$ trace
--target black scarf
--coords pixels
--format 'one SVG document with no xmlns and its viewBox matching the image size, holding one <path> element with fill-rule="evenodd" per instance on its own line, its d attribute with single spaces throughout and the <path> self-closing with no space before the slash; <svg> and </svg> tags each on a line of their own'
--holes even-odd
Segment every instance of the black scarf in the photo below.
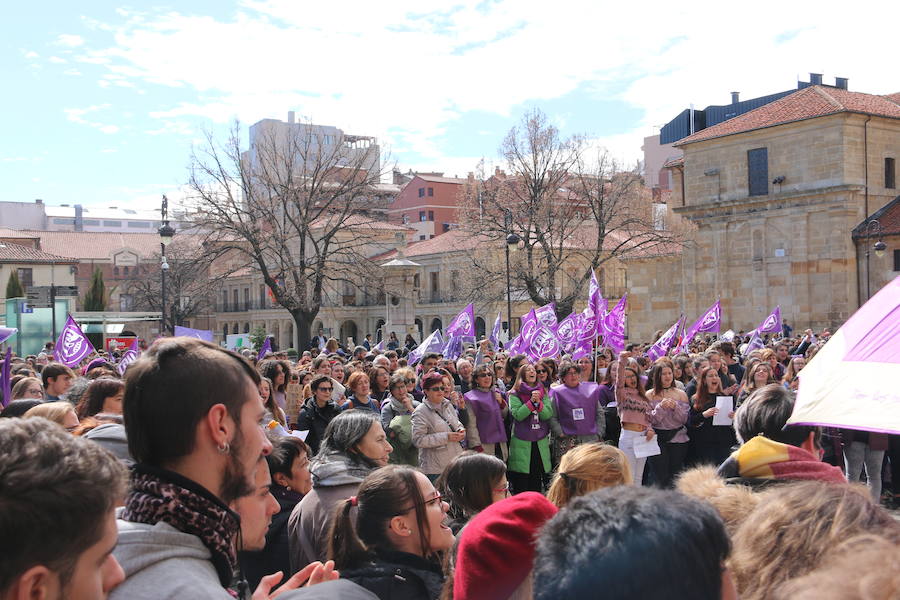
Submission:
<svg viewBox="0 0 900 600">
<path fill-rule="evenodd" d="M 240 517 L 210 492 L 198 484 L 174 472 L 145 465 L 135 465 L 132 475 L 132 487 L 126 498 L 125 505 L 121 518 L 128 521 L 153 525 L 159 522 L 164 522 L 184 533 L 197 536 L 210 551 L 211 559 L 223 587 L 229 586 L 238 567 L 236 540 L 240 530 Z"/>
</svg>

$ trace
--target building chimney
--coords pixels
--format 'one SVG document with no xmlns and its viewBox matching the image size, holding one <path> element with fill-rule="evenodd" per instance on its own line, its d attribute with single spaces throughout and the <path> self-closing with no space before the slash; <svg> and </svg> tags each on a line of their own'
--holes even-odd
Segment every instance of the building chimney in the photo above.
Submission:
<svg viewBox="0 0 900 600">
<path fill-rule="evenodd" d="M 848 78 L 839 77 L 835 77 L 835 87 L 840 89 L 847 90 L 848 88 Z"/>
<path fill-rule="evenodd" d="M 813 85 L 822 85 L 822 74 L 816 73 L 810 73 L 810 84 Z"/>
<path fill-rule="evenodd" d="M 76 204 L 74 207 L 75 211 L 74 226 L 74 230 L 79 232 L 83 231 L 83 206 L 80 204 Z"/>
<path fill-rule="evenodd" d="M 739 103 L 739 92 L 737 92 L 733 91 L 732 93 L 731 91 L 731 100 L 732 104 L 736 104 Z"/>
<path fill-rule="evenodd" d="M 39 204 L 43 204 L 43 200 L 41 199 L 35 199 L 35 203 L 41 205 Z"/>
<path fill-rule="evenodd" d="M 288 114 L 288 123 L 290 124 L 294 124 L 295 122 L 295 111 L 289 111 Z"/>
</svg>

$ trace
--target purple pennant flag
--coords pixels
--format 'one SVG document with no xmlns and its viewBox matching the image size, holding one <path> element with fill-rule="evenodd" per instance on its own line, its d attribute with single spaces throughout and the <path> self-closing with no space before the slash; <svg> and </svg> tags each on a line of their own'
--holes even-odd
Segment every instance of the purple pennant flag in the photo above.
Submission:
<svg viewBox="0 0 900 600">
<path fill-rule="evenodd" d="M 419 362 L 426 353 L 431 352 L 441 352 L 443 348 L 443 341 L 440 330 L 436 330 L 431 334 L 425 340 L 409 353 L 407 357 L 409 366 L 412 366 Z"/>
<path fill-rule="evenodd" d="M 138 358 L 140 353 L 137 338 L 135 338 L 127 351 L 123 353 L 122 357 L 120 359 L 117 369 L 120 375 L 124 375 L 125 372 L 128 366 Z"/>
<path fill-rule="evenodd" d="M 475 327 L 474 306 L 470 302 L 452 321 L 445 331 L 446 335 L 450 337 L 456 336 L 461 337 L 469 337 L 474 339 L 476 332 Z"/>
<path fill-rule="evenodd" d="M 266 337 L 263 344 L 258 354 L 257 359 L 259 362 L 265 358 L 266 354 L 272 351 L 271 337 L 267 336 Z"/>
<path fill-rule="evenodd" d="M 627 297 L 625 293 L 614 308 L 606 314 L 600 321 L 600 326 L 604 339 L 604 344 L 613 349 L 616 354 L 624 350 L 625 309 Z"/>
<path fill-rule="evenodd" d="M 554 301 L 535 310 L 535 316 L 539 324 L 543 327 L 555 332 L 558 325 Z"/>
<path fill-rule="evenodd" d="M 17 328 L 0 327 L 0 343 L 3 343 L 13 335 L 14 335 L 18 332 Z"/>
<path fill-rule="evenodd" d="M 192 337 L 206 341 L 213 342 L 214 339 L 213 332 L 209 330 L 202 330 L 179 326 L 175 326 L 174 331 L 174 336 L 181 336 Z"/>
<path fill-rule="evenodd" d="M 489 340 L 492 344 L 494 349 L 499 348 L 499 340 L 502 327 L 502 321 L 501 312 L 498 311 L 498 314 L 489 337 Z"/>
<path fill-rule="evenodd" d="M 602 297 L 602 291 L 600 285 L 592 268 L 589 289 L 588 307 L 585 312 L 587 316 L 592 317 L 595 328 L 592 337 L 594 337 L 598 334 L 603 333 L 600 329 L 600 319 L 607 313 L 608 307 L 606 300 Z"/>
<path fill-rule="evenodd" d="M 599 321 L 606 312 L 595 315 L 590 308 L 585 308 L 580 315 L 577 322 L 577 341 L 593 343 L 593 341 L 599 333 Z"/>
<path fill-rule="evenodd" d="M 2 365 L 2 370 L 0 370 L 0 391 L 2 391 L 2 398 L 0 398 L 3 407 L 7 406 L 11 400 L 11 380 L 10 376 L 11 370 L 11 348 L 8 347 Z"/>
<path fill-rule="evenodd" d="M 710 308 L 687 329 L 681 343 L 677 349 L 680 352 L 683 348 L 687 347 L 696 334 L 701 333 L 720 332 L 721 312 L 720 300 L 717 300 Z"/>
<path fill-rule="evenodd" d="M 743 353 L 744 357 L 745 356 L 749 355 L 752 351 L 763 348 L 764 346 L 763 342 L 759 334 L 759 330 L 754 330 L 751 335 L 750 339 L 747 343 Z"/>
<path fill-rule="evenodd" d="M 678 330 L 682 323 L 683 314 L 651 347 L 647 352 L 647 356 L 653 361 L 655 361 L 661 357 L 666 355 L 677 335 Z"/>
<path fill-rule="evenodd" d="M 771 314 L 761 323 L 757 329 L 758 333 L 782 333 L 782 320 L 781 316 L 780 305 L 777 305 Z"/>
<path fill-rule="evenodd" d="M 95 352 L 94 348 L 89 340 L 84 334 L 81 329 L 72 317 L 68 314 L 66 322 L 56 342 L 54 350 L 54 356 L 55 360 L 70 367 L 76 366 L 86 357 Z"/>
</svg>

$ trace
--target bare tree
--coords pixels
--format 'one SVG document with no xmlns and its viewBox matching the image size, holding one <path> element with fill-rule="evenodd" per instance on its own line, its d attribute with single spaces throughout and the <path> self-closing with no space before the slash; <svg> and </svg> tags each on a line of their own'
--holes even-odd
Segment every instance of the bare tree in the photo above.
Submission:
<svg viewBox="0 0 900 600">
<path fill-rule="evenodd" d="M 214 310 L 215 296 L 223 280 L 230 274 L 232 270 L 213 269 L 212 264 L 223 254 L 219 250 L 203 244 L 199 236 L 181 233 L 167 247 L 166 253 L 167 265 L 166 321 L 163 331 L 171 331 L 175 325 L 183 325 L 186 320 L 207 315 Z M 148 262 L 134 268 L 131 277 L 120 284 L 122 292 L 131 296 L 134 311 L 162 311 L 161 271 L 161 254 L 155 253 Z"/>
<path fill-rule="evenodd" d="M 236 122 L 227 141 L 219 143 L 209 134 L 203 148 L 194 151 L 189 186 L 194 196 L 197 225 L 208 232 L 207 241 L 244 259 L 271 291 L 276 303 L 291 313 L 301 348 L 310 341 L 310 327 L 324 301 L 341 293 L 344 283 L 361 289 L 377 267 L 365 258 L 393 247 L 395 233 L 378 220 L 376 209 L 383 198 L 379 188 L 382 172 L 378 146 L 372 138 L 326 134 L 321 129 L 306 123 L 260 130 L 253 138 L 248 152 L 240 151 L 240 125 Z"/>
<path fill-rule="evenodd" d="M 540 306 L 555 301 L 559 317 L 570 313 L 578 299 L 585 297 L 591 269 L 598 269 L 609 261 L 661 252 L 674 252 L 684 240 L 684 229 L 671 222 L 660 227 L 651 193 L 645 186 L 637 170 L 624 170 L 605 152 L 592 150 L 584 138 L 576 136 L 563 140 L 544 114 L 536 110 L 524 116 L 522 123 L 510 130 L 499 149 L 510 173 L 498 170 L 489 178 L 478 177 L 465 191 L 461 211 L 461 227 L 471 235 L 493 240 L 493 246 L 500 248 L 509 234 L 514 234 L 520 241 L 511 264 L 512 285 Z M 470 256 L 474 268 L 482 272 L 480 291 L 499 288 L 506 269 L 497 271 L 497 253 L 473 252 Z"/>
</svg>

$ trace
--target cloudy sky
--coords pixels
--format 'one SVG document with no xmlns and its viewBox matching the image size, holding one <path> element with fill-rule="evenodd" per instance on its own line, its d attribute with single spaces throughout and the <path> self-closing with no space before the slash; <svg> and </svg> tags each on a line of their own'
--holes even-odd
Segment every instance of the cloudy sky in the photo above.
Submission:
<svg viewBox="0 0 900 600">
<path fill-rule="evenodd" d="M 841 2 L 635 2 L 496 0 L 460 3 L 398 0 L 385 2 L 274 0 L 121 4 L 104 0 L 78 2 L 15 4 L 0 24 L 3 120 L 0 126 L 0 175 L 4 183 L 1 200 L 115 206 L 156 207 L 161 193 L 174 193 L 186 179 L 191 147 L 201 143 L 205 130 L 222 138 L 235 118 L 248 125 L 264 118 L 285 119 L 289 109 L 316 123 L 338 126 L 348 133 L 377 136 L 399 168 L 465 175 L 483 157 L 488 165 L 497 162 L 497 148 L 504 135 L 530 108 L 541 108 L 566 135 L 583 134 L 596 138 L 623 162 L 638 160 L 642 140 L 693 102 L 697 108 L 729 102 L 731 90 L 745 99 L 792 88 L 811 71 L 822 73 L 827 84 L 836 76 L 849 77 L 851 90 L 879 93 L 900 92 L 900 71 L 889 67 L 895 54 L 896 18 L 887 18 L 892 2 Z"/>
</svg>

